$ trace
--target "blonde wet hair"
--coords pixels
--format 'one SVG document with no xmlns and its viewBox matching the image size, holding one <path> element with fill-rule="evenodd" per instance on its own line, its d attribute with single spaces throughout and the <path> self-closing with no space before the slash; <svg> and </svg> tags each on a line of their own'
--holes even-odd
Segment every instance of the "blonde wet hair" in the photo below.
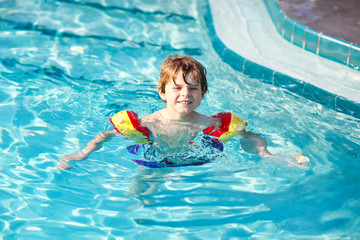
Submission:
<svg viewBox="0 0 360 240">
<path fill-rule="evenodd" d="M 173 81 L 176 85 L 175 81 L 176 77 L 179 72 L 182 72 L 183 78 L 186 84 L 188 84 L 186 81 L 186 76 L 191 73 L 192 73 L 194 79 L 200 84 L 203 96 L 207 92 L 208 86 L 207 87 L 206 71 L 205 67 L 199 62 L 190 56 L 172 56 L 168 57 L 164 60 L 161 68 L 160 77 L 160 82 L 158 88 L 162 93 L 165 93 L 165 88 L 169 81 Z"/>
</svg>

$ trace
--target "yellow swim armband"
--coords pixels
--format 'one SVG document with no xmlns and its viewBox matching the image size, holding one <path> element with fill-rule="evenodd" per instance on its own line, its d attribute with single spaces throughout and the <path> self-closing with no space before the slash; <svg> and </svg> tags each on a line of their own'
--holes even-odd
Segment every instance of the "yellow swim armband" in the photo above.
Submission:
<svg viewBox="0 0 360 240">
<path fill-rule="evenodd" d="M 217 129 L 216 130 L 214 126 L 211 126 L 203 131 L 204 133 L 221 139 L 224 143 L 226 142 L 236 135 L 238 135 L 245 131 L 245 130 L 247 126 L 247 122 L 243 121 L 240 117 L 235 114 L 228 112 L 222 112 L 224 113 L 219 113 L 212 117 L 216 117 L 221 119 L 221 124 L 219 128 Z"/>
<path fill-rule="evenodd" d="M 111 116 L 110 120 L 114 127 L 114 129 L 122 135 L 137 139 L 138 144 L 139 143 L 150 143 L 149 138 L 149 133 L 148 129 L 140 124 L 140 120 L 135 112 L 131 111 L 124 110 L 116 114 L 112 117 Z"/>
</svg>

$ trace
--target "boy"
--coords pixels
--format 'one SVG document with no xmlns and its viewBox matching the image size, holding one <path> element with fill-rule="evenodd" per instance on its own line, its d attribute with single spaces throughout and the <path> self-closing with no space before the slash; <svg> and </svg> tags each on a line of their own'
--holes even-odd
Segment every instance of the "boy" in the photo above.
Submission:
<svg viewBox="0 0 360 240">
<path fill-rule="evenodd" d="M 210 117 L 196 112 L 195 110 L 200 104 L 207 90 L 206 69 L 197 61 L 189 56 L 174 56 L 166 58 L 161 69 L 158 91 L 161 98 L 166 104 L 166 108 L 146 116 L 139 120 L 139 124 L 149 132 L 149 141 L 165 155 L 169 155 L 183 151 L 189 150 L 189 145 L 199 133 L 208 129 L 206 133 L 210 135 L 220 129 L 223 123 L 221 117 Z M 117 134 L 117 129 L 100 133 L 92 140 L 88 143 L 86 147 L 78 152 L 61 158 L 61 163 L 56 167 L 60 169 L 72 168 L 66 163 L 75 160 L 83 160 L 93 151 L 99 148 L 102 143 L 109 138 Z M 263 157 L 268 157 L 273 156 L 266 149 L 267 144 L 260 136 L 247 132 L 244 133 L 244 129 L 234 129 L 233 135 L 243 134 L 243 138 L 241 143 L 244 149 L 249 152 L 258 154 Z M 304 156 L 295 157 L 299 163 L 309 161 Z"/>
</svg>

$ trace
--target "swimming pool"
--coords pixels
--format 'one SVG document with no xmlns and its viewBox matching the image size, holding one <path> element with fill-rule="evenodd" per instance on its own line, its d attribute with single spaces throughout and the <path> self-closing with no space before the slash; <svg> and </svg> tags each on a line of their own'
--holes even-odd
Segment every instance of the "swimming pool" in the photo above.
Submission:
<svg viewBox="0 0 360 240">
<path fill-rule="evenodd" d="M 336 111 L 294 93 L 249 77 L 233 69 L 219 57 L 213 48 L 204 19 L 209 10 L 207 1 L 171 1 L 152 3 L 145 1 L 38 1 L 23 1 L 1 1 L 0 48 L 0 149 L 0 228 L 3 239 L 244 239 L 327 239 L 359 238 L 359 219 L 360 207 L 359 178 L 360 126 L 359 119 Z M 163 107 L 156 90 L 160 64 L 164 57 L 174 54 L 190 54 L 204 64 L 208 70 L 209 90 L 199 109 L 201 113 L 212 115 L 224 110 L 237 113 L 249 123 L 248 129 L 265 137 L 272 152 L 285 154 L 283 158 L 291 161 L 290 153 L 302 153 L 312 160 L 307 170 L 290 166 L 284 161 L 271 161 L 243 152 L 237 137 L 225 145 L 226 158 L 203 166 L 156 170 L 138 168 L 124 148 L 130 143 L 121 137 L 113 139 L 83 162 L 74 163 L 72 171 L 59 171 L 54 168 L 60 156 L 74 152 L 82 147 L 99 132 L 112 128 L 108 118 L 118 110 L 131 109 L 143 116 Z"/>
</svg>

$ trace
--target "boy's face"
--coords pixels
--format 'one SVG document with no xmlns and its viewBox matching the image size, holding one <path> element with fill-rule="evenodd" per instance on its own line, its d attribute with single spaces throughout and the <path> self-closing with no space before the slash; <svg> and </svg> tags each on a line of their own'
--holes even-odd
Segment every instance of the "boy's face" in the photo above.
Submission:
<svg viewBox="0 0 360 240">
<path fill-rule="evenodd" d="M 171 118 L 178 119 L 186 118 L 191 115 L 194 111 L 200 104 L 204 94 L 202 93 L 201 86 L 193 77 L 192 73 L 187 74 L 185 78 L 186 82 L 184 80 L 181 72 L 179 72 L 175 79 L 175 83 L 171 80 L 166 84 L 165 89 L 165 93 L 163 93 L 159 90 L 158 90 L 162 100 L 166 101 L 167 105 L 166 109 Z"/>
</svg>

